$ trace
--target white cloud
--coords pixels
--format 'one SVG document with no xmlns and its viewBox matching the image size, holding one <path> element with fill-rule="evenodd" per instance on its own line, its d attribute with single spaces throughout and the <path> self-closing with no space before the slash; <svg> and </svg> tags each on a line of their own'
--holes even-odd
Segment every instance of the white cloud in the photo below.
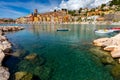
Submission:
<svg viewBox="0 0 120 80">
<path fill-rule="evenodd" d="M 58 6 L 61 8 L 63 8 L 71 10 L 76 10 L 80 8 L 87 8 L 85 7 L 91 8 L 96 7 L 102 4 L 107 3 L 112 0 L 70 0 L 66 1 L 62 0 L 61 4 Z"/>
</svg>

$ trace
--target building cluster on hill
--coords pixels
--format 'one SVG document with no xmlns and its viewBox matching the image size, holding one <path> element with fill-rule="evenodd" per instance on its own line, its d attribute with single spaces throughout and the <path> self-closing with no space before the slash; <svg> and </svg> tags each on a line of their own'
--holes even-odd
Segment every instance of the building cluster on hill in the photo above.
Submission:
<svg viewBox="0 0 120 80">
<path fill-rule="evenodd" d="M 16 20 L 17 23 L 59 23 L 66 22 L 70 22 L 70 18 L 71 16 L 64 10 L 57 11 L 44 13 L 40 14 L 39 15 L 37 9 L 36 9 L 33 11 L 35 12 L 25 17 L 21 17 L 17 19 Z"/>
<path fill-rule="evenodd" d="M 111 5 L 101 4 L 103 5 L 96 7 L 98 8 L 91 8 L 93 9 L 85 8 L 84 9 L 80 8 L 79 10 L 74 10 L 70 11 L 72 10 L 63 9 L 59 10 L 55 10 L 52 12 L 40 13 L 42 14 L 38 13 L 37 9 L 34 10 L 34 13 L 28 15 L 24 17 L 21 17 L 16 19 L 16 23 L 25 23 L 32 24 L 37 23 L 35 24 L 40 23 L 71 23 L 75 22 L 80 23 L 84 22 L 85 24 L 85 22 L 89 23 L 107 21 L 111 21 L 116 22 L 120 21 L 120 6 L 118 5 Z"/>
</svg>

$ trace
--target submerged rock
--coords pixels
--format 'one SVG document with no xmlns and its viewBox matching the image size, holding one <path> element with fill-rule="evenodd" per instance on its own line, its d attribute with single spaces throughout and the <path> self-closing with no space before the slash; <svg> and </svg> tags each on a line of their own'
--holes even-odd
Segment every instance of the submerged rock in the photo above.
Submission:
<svg viewBox="0 0 120 80">
<path fill-rule="evenodd" d="M 101 62 L 104 64 L 115 64 L 115 62 L 111 56 L 105 56 L 101 58 Z"/>
<path fill-rule="evenodd" d="M 19 49 L 17 50 L 11 54 L 12 56 L 19 57 L 23 54 L 27 53 L 25 52 L 27 51 Z"/>
<path fill-rule="evenodd" d="M 32 60 L 36 58 L 37 56 L 37 54 L 31 54 L 27 55 L 24 59 L 28 60 Z"/>
<path fill-rule="evenodd" d="M 106 64 L 110 64 L 111 65 L 116 63 L 114 59 L 112 58 L 110 54 L 107 53 L 109 52 L 102 51 L 100 47 L 96 47 L 98 48 L 91 48 L 90 51 L 96 56 L 100 59 L 101 63 Z"/>
<path fill-rule="evenodd" d="M 115 78 L 115 80 L 119 80 L 120 78 L 120 65 L 118 64 L 117 64 L 114 66 L 113 67 L 111 71 L 112 74 Z"/>
<path fill-rule="evenodd" d="M 35 67 L 43 65 L 45 61 L 41 56 L 37 55 L 36 54 L 36 58 L 34 55 L 34 59 L 30 57 L 31 58 L 24 59 L 18 63 L 18 67 L 21 71 L 22 68 L 23 72 L 25 70 L 34 70 L 35 68 Z"/>
<path fill-rule="evenodd" d="M 30 58 L 28 58 L 26 55 L 25 60 L 24 58 L 19 64 L 18 62 L 18 66 L 17 66 L 19 71 L 24 71 L 29 72 L 36 76 L 41 80 L 48 80 L 50 76 L 51 70 L 51 68 L 44 65 L 45 61 L 44 58 L 41 57 L 41 56 L 34 54 L 30 54 L 27 56 L 30 56 Z M 34 55 L 34 57 L 31 57 L 32 56 Z M 27 57 L 27 60 L 26 58 Z"/>
<path fill-rule="evenodd" d="M 102 50 L 101 49 L 100 47 L 93 47 L 95 48 L 91 48 L 90 50 L 93 54 L 101 59 L 101 57 L 108 56 L 110 56 L 110 54 L 107 54 L 109 53 Z"/>
<path fill-rule="evenodd" d="M 10 73 L 9 73 L 7 68 L 3 67 L 0 67 L 0 80 L 8 80 L 10 75 Z"/>
<path fill-rule="evenodd" d="M 8 39 L 4 36 L 1 36 L 0 34 L 0 41 L 4 41 Z"/>
<path fill-rule="evenodd" d="M 40 76 L 38 77 L 42 80 L 49 80 L 51 71 L 51 68 L 44 66 L 40 66 L 43 68 L 37 67 L 36 68 L 34 72 L 35 75 Z M 42 69 L 42 70 L 41 71 L 41 69 Z"/>
<path fill-rule="evenodd" d="M 32 80 L 33 76 L 32 74 L 27 72 L 21 72 L 23 71 L 19 72 L 16 72 L 15 75 L 15 80 Z"/>
</svg>

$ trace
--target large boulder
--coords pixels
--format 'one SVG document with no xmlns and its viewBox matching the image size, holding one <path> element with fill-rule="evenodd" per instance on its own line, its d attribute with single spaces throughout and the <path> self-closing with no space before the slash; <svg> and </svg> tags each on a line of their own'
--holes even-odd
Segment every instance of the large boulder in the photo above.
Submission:
<svg viewBox="0 0 120 80">
<path fill-rule="evenodd" d="M 115 49 L 119 47 L 115 45 L 111 45 L 104 48 L 105 51 L 113 51 Z"/>
<path fill-rule="evenodd" d="M 25 28 L 23 27 L 18 27 L 18 30 L 23 30 Z"/>
<path fill-rule="evenodd" d="M 3 44 L 0 44 L 0 48 L 3 52 L 8 53 L 9 53 L 13 50 L 12 49 L 11 50 L 12 46 L 8 44 L 7 45 Z"/>
<path fill-rule="evenodd" d="M 114 58 L 120 58 L 120 49 L 115 49 L 111 52 L 111 56 Z"/>
<path fill-rule="evenodd" d="M 119 46 L 120 44 L 120 39 L 115 37 L 113 37 L 111 38 L 107 41 L 103 43 L 105 46 L 116 45 L 114 46 Z"/>
<path fill-rule="evenodd" d="M 2 67 L 0 67 L 0 80 L 8 80 L 10 75 L 9 71 L 8 73 L 8 68 Z"/>
<path fill-rule="evenodd" d="M 0 29 L 0 35 L 3 35 L 4 34 Z"/>
<path fill-rule="evenodd" d="M 13 55 L 11 56 L 19 57 L 26 53 L 26 51 L 22 49 L 18 49 L 14 52 L 13 51 L 11 55 Z"/>
<path fill-rule="evenodd" d="M 99 38 L 101 39 L 97 39 L 93 41 L 93 44 L 96 46 L 103 46 L 103 43 L 107 41 L 108 40 L 110 39 L 108 38 Z"/>
<path fill-rule="evenodd" d="M 1 49 L 0 50 L 0 65 L 2 65 L 2 62 L 5 56 L 5 55 Z"/>
<path fill-rule="evenodd" d="M 8 28 L 7 27 L 3 27 L 2 31 L 5 32 L 9 31 L 8 30 Z"/>
<path fill-rule="evenodd" d="M 3 51 L 6 53 L 9 53 L 13 50 L 11 49 L 12 47 L 11 43 L 7 41 L 3 41 L 2 43 L 3 47 Z"/>
<path fill-rule="evenodd" d="M 4 41 L 8 39 L 4 36 L 1 36 L 0 34 L 0 41 Z"/>
</svg>

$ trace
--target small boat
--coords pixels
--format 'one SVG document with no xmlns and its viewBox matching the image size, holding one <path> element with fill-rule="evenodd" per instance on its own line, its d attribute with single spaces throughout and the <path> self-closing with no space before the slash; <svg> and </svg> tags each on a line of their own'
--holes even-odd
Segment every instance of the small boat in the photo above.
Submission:
<svg viewBox="0 0 120 80">
<path fill-rule="evenodd" d="M 58 28 L 57 31 L 69 31 L 69 29 L 67 28 Z"/>
<path fill-rule="evenodd" d="M 96 30 L 95 33 L 104 34 L 106 34 L 114 32 L 114 30 Z"/>
<path fill-rule="evenodd" d="M 120 31 L 120 28 L 118 27 L 114 28 L 111 28 L 111 30 L 118 31 Z"/>
</svg>

